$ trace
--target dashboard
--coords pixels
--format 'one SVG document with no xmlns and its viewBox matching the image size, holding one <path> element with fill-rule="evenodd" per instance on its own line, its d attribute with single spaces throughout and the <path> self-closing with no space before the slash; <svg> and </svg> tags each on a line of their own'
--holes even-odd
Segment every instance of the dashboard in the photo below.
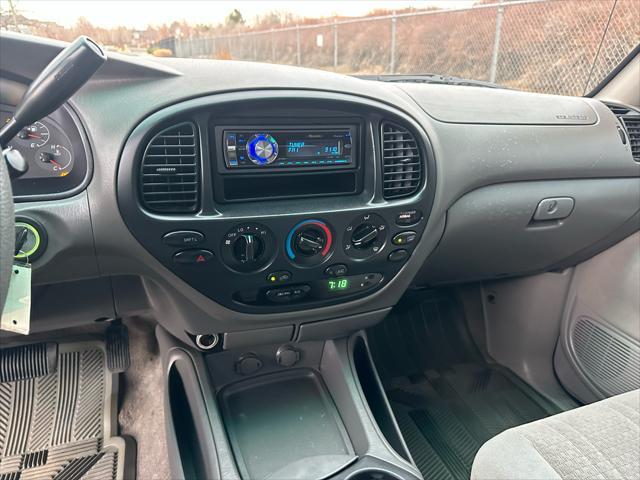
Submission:
<svg viewBox="0 0 640 480">
<path fill-rule="evenodd" d="M 139 59 L 115 55 L 63 108 L 29 128 L 10 146 L 20 150 L 30 163 L 30 173 L 15 184 L 18 216 L 36 221 L 47 231 L 47 249 L 34 264 L 34 283 L 67 290 L 74 284 L 74 307 L 86 318 L 150 314 L 177 337 L 216 332 L 230 337 L 252 331 L 275 341 L 322 338 L 379 321 L 408 289 L 533 274 L 572 266 L 636 231 L 640 213 L 640 167 L 624 117 L 637 117 L 631 106 L 623 114 L 596 100 L 462 86 L 387 83 L 286 66 L 209 60 Z M 10 35 L 0 45 L 0 80 L 26 84 L 61 49 L 58 43 Z M 4 120 L 20 97 L 7 89 L 0 98 Z M 88 294 L 95 281 L 108 293 Z M 57 302 L 56 315 L 71 317 Z M 28 64 L 18 60 L 25 55 L 35 60 Z"/>
</svg>

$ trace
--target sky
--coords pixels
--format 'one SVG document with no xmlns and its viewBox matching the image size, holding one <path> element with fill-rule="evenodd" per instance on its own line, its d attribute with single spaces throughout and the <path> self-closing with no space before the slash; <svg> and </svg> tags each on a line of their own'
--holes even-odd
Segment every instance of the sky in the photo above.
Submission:
<svg viewBox="0 0 640 480">
<path fill-rule="evenodd" d="M 380 0 L 373 1 L 301 0 L 250 1 L 186 0 L 110 0 L 14 0 L 18 10 L 29 18 L 54 22 L 66 26 L 72 26 L 80 16 L 86 17 L 93 25 L 106 28 L 121 26 L 138 29 L 144 29 L 149 25 L 157 25 L 171 22 L 175 20 L 185 20 L 190 23 L 220 24 L 235 7 L 240 11 L 249 24 L 258 16 L 274 10 L 291 12 L 294 16 L 314 18 L 337 16 L 359 16 L 364 15 L 375 9 L 400 9 L 408 7 L 419 8 L 435 7 L 442 8 L 464 8 L 472 5 L 475 0 L 398 0 L 394 1 Z M 8 5 L 8 0 L 0 0 L 0 5 L 4 10 Z"/>
</svg>

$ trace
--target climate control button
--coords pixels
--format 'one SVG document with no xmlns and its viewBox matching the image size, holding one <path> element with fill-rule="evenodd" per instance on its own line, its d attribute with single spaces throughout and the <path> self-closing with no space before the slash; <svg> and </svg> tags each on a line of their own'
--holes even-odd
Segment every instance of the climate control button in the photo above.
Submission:
<svg viewBox="0 0 640 480">
<path fill-rule="evenodd" d="M 388 260 L 395 263 L 404 261 L 409 255 L 408 251 L 404 249 L 399 249 L 392 251 L 388 256 Z"/>
<path fill-rule="evenodd" d="M 347 265 L 343 264 L 337 264 L 329 266 L 325 269 L 324 273 L 326 276 L 333 277 L 341 277 L 347 275 L 348 271 Z"/>
<path fill-rule="evenodd" d="M 405 231 L 397 234 L 393 237 L 392 242 L 395 245 L 406 245 L 414 242 L 417 236 L 416 232 L 412 231 Z"/>
<path fill-rule="evenodd" d="M 267 281 L 270 283 L 284 283 L 290 280 L 291 280 L 292 276 L 291 272 L 287 271 L 277 271 L 271 273 L 267 275 Z"/>
</svg>

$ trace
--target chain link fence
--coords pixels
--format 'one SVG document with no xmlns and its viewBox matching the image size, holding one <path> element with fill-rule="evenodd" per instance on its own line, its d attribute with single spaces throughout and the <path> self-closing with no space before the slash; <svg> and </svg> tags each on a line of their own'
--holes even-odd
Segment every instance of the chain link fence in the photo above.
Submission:
<svg viewBox="0 0 640 480">
<path fill-rule="evenodd" d="M 205 38 L 173 38 L 163 45 L 172 49 L 177 57 L 188 57 L 258 61 L 331 70 L 347 74 L 413 74 L 436 73 L 494 82 L 510 87 L 538 92 L 571 95 L 583 95 L 595 87 L 640 41 L 640 0 L 515 0 L 481 4 L 469 8 L 450 10 L 435 10 L 335 21 L 313 25 L 302 25 L 263 31 L 246 31 L 242 33 Z"/>
</svg>

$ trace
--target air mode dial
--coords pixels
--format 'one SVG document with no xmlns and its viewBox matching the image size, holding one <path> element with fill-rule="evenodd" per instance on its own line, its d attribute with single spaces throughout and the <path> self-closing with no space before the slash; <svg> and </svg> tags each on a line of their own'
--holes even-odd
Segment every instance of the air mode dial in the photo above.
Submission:
<svg viewBox="0 0 640 480">
<path fill-rule="evenodd" d="M 373 213 L 367 213 L 356 218 L 351 222 L 347 228 L 344 236 L 345 240 L 344 249 L 346 254 L 352 258 L 358 260 L 364 260 L 374 255 L 384 248 L 386 241 L 387 233 L 387 229 L 385 221 L 381 216 Z"/>
</svg>

